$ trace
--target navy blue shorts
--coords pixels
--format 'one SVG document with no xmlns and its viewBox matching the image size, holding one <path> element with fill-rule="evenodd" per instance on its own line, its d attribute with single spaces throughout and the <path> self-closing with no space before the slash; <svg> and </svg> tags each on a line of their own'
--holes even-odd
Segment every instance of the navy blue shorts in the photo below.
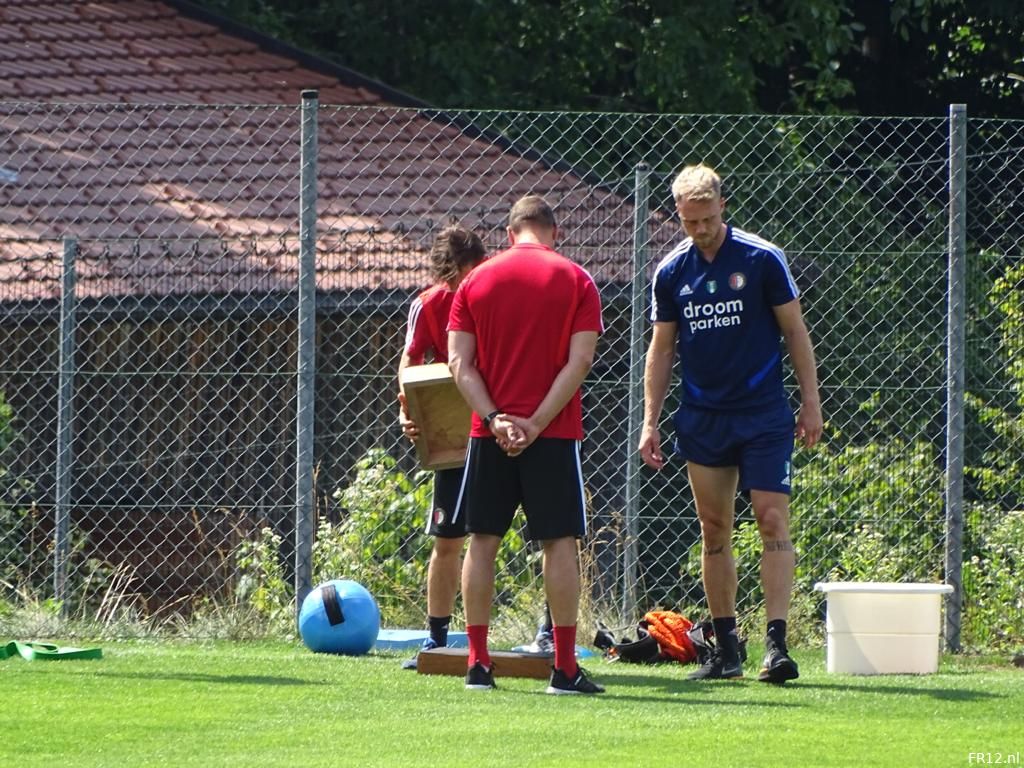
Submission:
<svg viewBox="0 0 1024 768">
<path fill-rule="evenodd" d="M 783 401 L 780 405 L 739 411 L 721 411 L 682 405 L 674 416 L 676 434 L 675 452 L 687 461 L 710 467 L 739 467 L 739 491 L 759 490 L 789 494 L 791 490 L 791 461 L 794 445 L 795 416 L 787 403 Z"/>
<path fill-rule="evenodd" d="M 540 437 L 518 456 L 510 458 L 498 447 L 495 438 L 470 438 L 466 464 L 466 484 L 459 507 L 458 518 L 464 517 L 468 532 L 503 536 L 511 526 L 517 508 L 521 505 L 527 521 L 526 537 L 533 542 L 568 537 L 582 537 L 586 532 L 585 508 L 586 504 L 580 457 L 580 444 L 577 440 Z"/>
<path fill-rule="evenodd" d="M 430 514 L 427 522 L 426 533 L 441 538 L 460 538 L 466 535 L 464 515 L 460 517 L 456 515 L 458 501 L 464 486 L 464 467 L 450 468 L 434 472 L 433 494 Z"/>
</svg>

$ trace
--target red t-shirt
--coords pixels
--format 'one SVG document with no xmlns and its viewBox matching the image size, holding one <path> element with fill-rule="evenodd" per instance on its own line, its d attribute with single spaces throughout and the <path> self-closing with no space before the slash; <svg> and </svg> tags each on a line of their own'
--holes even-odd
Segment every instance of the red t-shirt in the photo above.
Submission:
<svg viewBox="0 0 1024 768">
<path fill-rule="evenodd" d="M 515 245 L 478 266 L 463 281 L 456 292 L 449 319 L 448 330 L 472 333 L 476 338 L 476 365 L 497 407 L 506 413 L 528 417 L 534 412 L 548 392 L 556 376 L 567 362 L 571 335 L 580 332 L 603 332 L 599 294 L 594 281 L 586 270 L 546 246 L 524 243 Z M 583 437 L 581 399 L 579 390 L 542 433 L 543 437 L 579 439 Z M 471 437 L 490 436 L 479 415 L 474 413 Z"/>
<path fill-rule="evenodd" d="M 410 359 L 411 364 L 417 365 L 423 363 L 426 352 L 432 350 L 434 362 L 447 363 L 448 359 L 447 329 L 448 319 L 455 293 L 448 288 L 446 284 L 440 283 L 422 292 L 410 305 L 405 344 L 405 350 Z"/>
</svg>

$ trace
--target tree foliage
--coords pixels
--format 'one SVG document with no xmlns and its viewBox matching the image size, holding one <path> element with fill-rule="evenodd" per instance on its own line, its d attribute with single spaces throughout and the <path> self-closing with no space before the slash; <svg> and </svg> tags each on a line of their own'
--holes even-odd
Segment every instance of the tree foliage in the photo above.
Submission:
<svg viewBox="0 0 1024 768">
<path fill-rule="evenodd" d="M 966 103 L 971 116 L 1024 117 L 1024 30 L 1017 19 L 1021 5 L 1015 0 L 894 0 L 887 15 L 883 3 L 859 0 L 855 5 L 865 27 L 860 50 L 844 59 L 842 71 L 855 85 L 856 96 L 849 105 L 862 114 L 940 114 L 948 103 Z"/>
<path fill-rule="evenodd" d="M 305 49 L 311 50 L 425 101 L 442 107 L 655 112 L 859 112 L 871 114 L 938 114 L 952 101 L 968 102 L 973 114 L 1022 115 L 1024 30 L 1014 22 L 1015 4 L 1012 0 L 752 0 L 707 0 L 685 3 L 659 0 L 238 0 L 206 0 L 205 7 Z"/>
</svg>

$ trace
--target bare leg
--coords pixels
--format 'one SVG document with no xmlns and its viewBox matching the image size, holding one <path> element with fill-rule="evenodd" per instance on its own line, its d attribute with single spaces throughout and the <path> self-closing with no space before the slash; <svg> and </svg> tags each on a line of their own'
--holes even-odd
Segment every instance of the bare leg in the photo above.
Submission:
<svg viewBox="0 0 1024 768">
<path fill-rule="evenodd" d="M 465 539 L 461 537 L 452 539 L 436 537 L 428 567 L 427 584 L 427 616 L 439 617 L 450 616 L 453 610 L 460 579 L 461 556 Z"/>
<path fill-rule="evenodd" d="M 795 566 L 795 554 L 789 531 L 789 496 L 782 493 L 752 490 L 751 502 L 764 547 L 761 562 L 761 576 L 766 605 L 766 620 L 787 619 L 793 586 Z"/>
<path fill-rule="evenodd" d="M 713 618 L 736 616 L 737 573 L 731 546 L 732 532 L 739 469 L 735 467 L 709 467 L 688 462 L 688 471 L 702 533 L 702 575 L 709 608 Z"/>
<path fill-rule="evenodd" d="M 462 571 L 462 591 L 467 625 L 489 625 L 495 578 L 495 558 L 502 539 L 494 535 L 474 533 L 470 535 L 470 542 L 464 561 Z"/>
<path fill-rule="evenodd" d="M 575 625 L 577 621 L 579 596 L 579 571 L 576 540 L 572 536 L 544 541 L 543 570 L 545 589 L 552 620 L 554 626 L 568 626 Z"/>
<path fill-rule="evenodd" d="M 554 653 L 554 666 L 571 679 L 575 677 L 577 670 L 575 655 L 576 628 L 579 598 L 579 571 L 576 541 L 572 536 L 544 541 L 543 572 L 546 592 L 553 625 Z"/>
</svg>

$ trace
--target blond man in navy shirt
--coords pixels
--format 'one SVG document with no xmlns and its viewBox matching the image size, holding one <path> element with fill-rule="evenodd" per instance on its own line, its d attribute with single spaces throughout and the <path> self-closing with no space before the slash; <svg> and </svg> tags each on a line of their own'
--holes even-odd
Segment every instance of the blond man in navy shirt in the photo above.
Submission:
<svg viewBox="0 0 1024 768">
<path fill-rule="evenodd" d="M 744 676 L 736 627 L 737 572 L 731 546 L 736 492 L 748 493 L 762 541 L 761 576 L 766 606 L 766 654 L 757 679 L 773 684 L 798 678 L 798 665 L 790 658 L 786 642 L 786 628 L 796 559 L 789 532 L 789 505 L 794 437 L 811 447 L 820 440 L 823 422 L 813 348 L 802 313 L 798 290 L 782 250 L 767 240 L 724 223 L 725 202 L 718 173 L 703 164 L 685 167 L 673 181 L 672 193 L 686 237 L 659 264 L 652 284 L 652 335 L 645 366 L 645 413 L 639 448 L 644 463 L 659 471 L 666 465 L 658 425 L 677 357 L 680 363 L 680 405 L 674 417 L 674 452 L 685 461 L 702 532 L 702 577 L 717 640 L 715 652 L 707 663 L 691 675 L 692 679 L 732 679 Z M 800 409 L 795 417 L 783 384 L 782 347 L 784 341 L 800 390 Z"/>
</svg>

